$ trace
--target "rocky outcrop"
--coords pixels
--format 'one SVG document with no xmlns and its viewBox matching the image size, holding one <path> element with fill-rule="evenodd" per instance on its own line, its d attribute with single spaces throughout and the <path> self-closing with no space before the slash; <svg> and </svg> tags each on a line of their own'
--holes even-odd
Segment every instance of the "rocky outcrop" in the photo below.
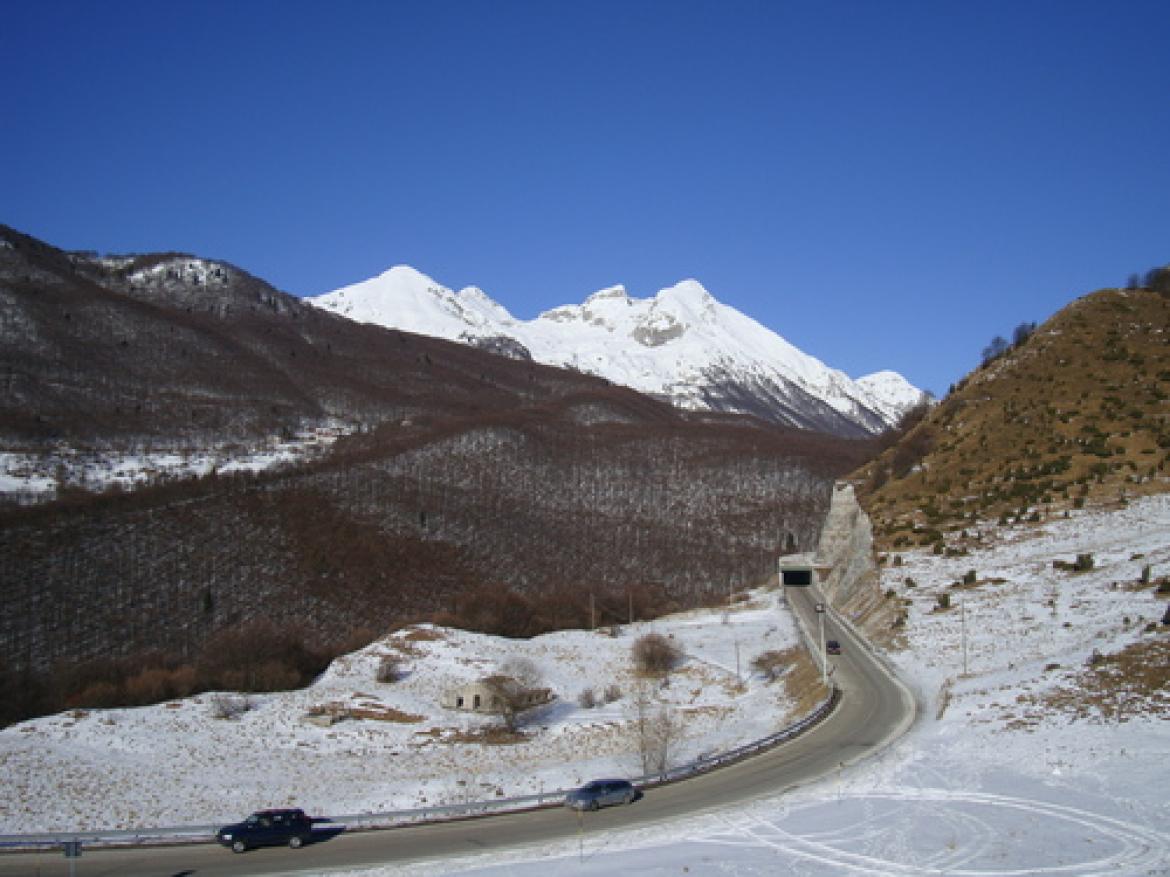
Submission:
<svg viewBox="0 0 1170 877">
<path fill-rule="evenodd" d="M 822 593 L 836 610 L 871 633 L 889 629 L 894 613 L 881 591 L 880 578 L 874 556 L 871 520 L 858 503 L 852 485 L 839 482 L 835 487 L 814 560 Z"/>
</svg>

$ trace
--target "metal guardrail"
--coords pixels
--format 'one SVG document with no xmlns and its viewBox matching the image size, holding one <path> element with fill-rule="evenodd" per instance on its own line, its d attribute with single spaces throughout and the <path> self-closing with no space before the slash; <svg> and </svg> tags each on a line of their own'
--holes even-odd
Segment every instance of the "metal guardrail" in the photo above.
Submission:
<svg viewBox="0 0 1170 877">
<path fill-rule="evenodd" d="M 475 818 L 563 805 L 570 788 L 537 794 L 415 809 L 348 815 L 315 822 L 314 829 L 326 831 L 378 829 Z M 47 850 L 59 848 L 69 841 L 91 846 L 134 846 L 207 842 L 214 838 L 219 825 L 204 825 L 146 829 L 0 835 L 0 850 Z M 812 713 L 790 726 L 776 733 L 736 748 L 663 771 L 641 776 L 630 780 L 637 788 L 649 788 L 676 782 L 721 768 L 753 756 L 800 736 L 824 719 L 840 701 L 840 691 L 835 685 L 829 695 Z"/>
</svg>

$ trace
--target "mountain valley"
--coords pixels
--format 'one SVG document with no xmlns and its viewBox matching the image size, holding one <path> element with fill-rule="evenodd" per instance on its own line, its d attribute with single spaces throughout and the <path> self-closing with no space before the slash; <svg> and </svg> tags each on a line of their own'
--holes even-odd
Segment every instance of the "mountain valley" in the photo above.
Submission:
<svg viewBox="0 0 1170 877">
<path fill-rule="evenodd" d="M 55 475 L 55 499 L 11 497 L 1 513 L 0 556 L 9 601 L 0 623 L 0 674 L 7 720 L 64 706 L 147 702 L 241 680 L 259 687 L 283 687 L 316 673 L 333 653 L 405 621 L 436 617 L 472 629 L 515 636 L 633 615 L 642 617 L 719 600 L 770 575 L 777 554 L 814 545 L 834 481 L 875 452 L 873 441 L 813 433 L 741 415 L 684 411 L 594 376 L 493 354 L 466 345 L 353 322 L 306 305 L 231 266 L 181 254 L 114 258 L 65 252 L 7 229 L 0 252 L 0 290 L 5 312 L 0 447 L 12 459 L 81 449 L 98 456 L 238 447 L 240 454 L 315 428 L 336 429 L 326 448 L 260 471 L 210 466 L 187 477 L 159 476 L 128 491 L 117 482 L 96 493 L 63 464 Z"/>
</svg>

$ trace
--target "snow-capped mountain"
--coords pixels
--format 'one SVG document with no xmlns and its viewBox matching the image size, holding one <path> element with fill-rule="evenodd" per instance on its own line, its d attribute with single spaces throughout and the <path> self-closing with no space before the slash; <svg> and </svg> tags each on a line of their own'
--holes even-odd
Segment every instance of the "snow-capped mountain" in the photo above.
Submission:
<svg viewBox="0 0 1170 877">
<path fill-rule="evenodd" d="M 501 353 L 594 374 L 690 409 L 749 413 L 776 422 L 845 435 L 861 435 L 882 432 L 927 396 L 895 372 L 883 371 L 855 381 L 808 355 L 756 321 L 717 301 L 697 280 L 685 280 L 646 299 L 631 298 L 621 285 L 596 292 L 579 305 L 566 305 L 544 312 L 531 321 L 519 320 L 475 286 L 455 292 L 409 266 L 396 266 L 376 277 L 306 301 L 355 320 L 468 343 Z"/>
</svg>

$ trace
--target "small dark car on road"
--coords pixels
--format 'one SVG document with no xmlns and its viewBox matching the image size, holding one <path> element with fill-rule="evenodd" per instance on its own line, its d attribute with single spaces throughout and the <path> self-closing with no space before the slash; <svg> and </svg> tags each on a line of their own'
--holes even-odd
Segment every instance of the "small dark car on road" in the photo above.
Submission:
<svg viewBox="0 0 1170 877">
<path fill-rule="evenodd" d="M 842 650 L 840 643 L 836 640 L 828 640 L 826 644 L 826 650 L 829 655 L 840 655 Z"/>
<path fill-rule="evenodd" d="M 285 845 L 295 849 L 300 847 L 310 840 L 312 832 L 312 820 L 300 809 L 287 808 L 256 811 L 242 822 L 224 826 L 217 831 L 216 838 L 219 843 L 239 854 L 253 847 Z"/>
<path fill-rule="evenodd" d="M 630 804 L 637 796 L 637 792 L 628 780 L 620 779 L 606 779 L 593 781 L 567 794 L 564 806 L 577 810 L 596 810 L 601 807 L 619 804 Z"/>
</svg>

